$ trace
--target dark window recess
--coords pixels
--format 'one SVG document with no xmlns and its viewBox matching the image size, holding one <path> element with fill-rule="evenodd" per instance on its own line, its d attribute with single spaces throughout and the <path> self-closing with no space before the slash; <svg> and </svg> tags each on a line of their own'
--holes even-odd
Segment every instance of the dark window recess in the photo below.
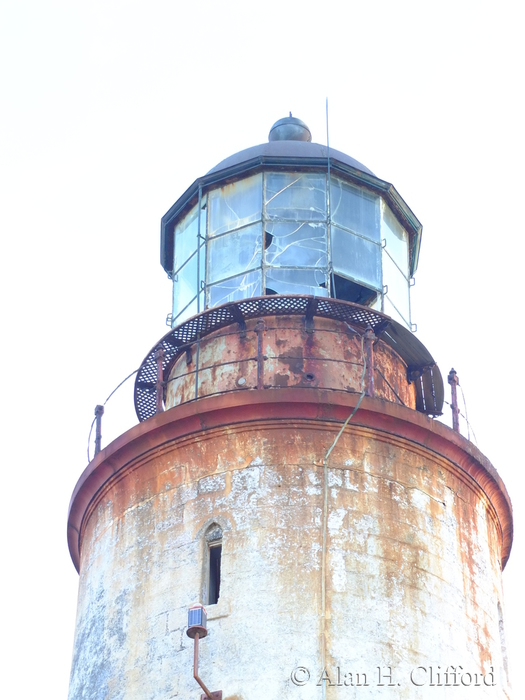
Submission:
<svg viewBox="0 0 525 700">
<path fill-rule="evenodd" d="M 221 563 L 222 545 L 209 546 L 209 575 L 208 598 L 208 604 L 212 605 L 217 603 L 219 599 L 220 593 Z"/>
<path fill-rule="evenodd" d="M 363 305 L 368 306 L 372 305 L 375 301 L 377 297 L 377 293 L 367 288 L 341 276 L 334 273 L 333 278 L 333 282 L 335 289 L 335 294 L 332 295 L 337 299 L 349 301 Z"/>
</svg>

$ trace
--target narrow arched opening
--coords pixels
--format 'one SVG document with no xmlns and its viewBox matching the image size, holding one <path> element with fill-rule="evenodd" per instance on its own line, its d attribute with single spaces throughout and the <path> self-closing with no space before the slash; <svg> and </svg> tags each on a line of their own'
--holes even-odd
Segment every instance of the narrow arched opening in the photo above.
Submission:
<svg viewBox="0 0 525 700">
<path fill-rule="evenodd" d="M 206 552 L 206 583 L 205 587 L 206 593 L 205 598 L 208 605 L 213 605 L 218 603 L 220 595 L 221 581 L 221 567 L 222 553 L 223 533 L 222 529 L 218 524 L 214 523 L 207 529 L 205 534 Z"/>
</svg>

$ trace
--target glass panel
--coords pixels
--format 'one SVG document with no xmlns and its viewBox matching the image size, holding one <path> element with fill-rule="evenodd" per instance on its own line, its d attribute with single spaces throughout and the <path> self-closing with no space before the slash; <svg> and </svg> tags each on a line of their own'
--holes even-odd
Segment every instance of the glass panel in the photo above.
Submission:
<svg viewBox="0 0 525 700">
<path fill-rule="evenodd" d="M 328 296 L 327 285 L 327 273 L 322 270 L 305 270 L 274 268 L 267 268 L 266 273 L 266 294 L 304 294 L 327 297 Z"/>
<path fill-rule="evenodd" d="M 278 218 L 299 221 L 326 220 L 326 176 L 307 173 L 266 173 L 266 214 L 268 219 L 274 219 Z"/>
<path fill-rule="evenodd" d="M 262 274 L 260 269 L 252 272 L 229 279 L 209 287 L 209 306 L 211 307 L 232 301 L 261 295 L 261 280 Z"/>
<path fill-rule="evenodd" d="M 210 210 L 209 223 L 209 236 L 214 236 L 240 227 L 247 224 L 261 219 L 262 201 L 262 174 L 259 174 L 224 186 L 208 193 Z"/>
<path fill-rule="evenodd" d="M 405 320 L 390 301 L 386 295 L 384 301 L 384 313 L 400 323 L 402 325 L 410 329 L 409 323 Z"/>
<path fill-rule="evenodd" d="M 262 253 L 262 225 L 258 223 L 235 232 L 211 239 L 208 243 L 208 285 L 217 281 L 260 266 Z"/>
<path fill-rule="evenodd" d="M 405 275 L 408 276 L 408 234 L 399 223 L 387 205 L 383 203 L 383 217 L 382 236 L 386 241 L 386 250 L 394 261 Z"/>
<path fill-rule="evenodd" d="M 197 254 L 194 255 L 179 271 L 174 282 L 174 293 L 173 316 L 176 317 L 197 294 L 198 287 L 197 276 Z"/>
<path fill-rule="evenodd" d="M 327 267 L 327 244 L 326 227 L 324 223 L 267 222 L 265 228 L 265 258 L 267 263 L 276 266 Z"/>
<path fill-rule="evenodd" d="M 198 224 L 197 213 L 197 205 L 189 213 L 175 228 L 175 248 L 174 269 L 176 272 L 197 249 Z M 206 223 L 206 211 L 203 204 L 201 211 L 201 236 L 205 237 Z"/>
<path fill-rule="evenodd" d="M 337 179 L 331 179 L 331 221 L 379 243 L 381 239 L 380 230 L 380 198 L 363 190 Z"/>
<path fill-rule="evenodd" d="M 178 325 L 182 323 L 198 313 L 197 306 L 197 299 L 195 298 L 189 305 L 186 309 L 183 310 L 180 314 L 175 320 L 174 326 Z"/>
<path fill-rule="evenodd" d="M 377 290 L 381 290 L 381 249 L 380 245 L 354 235 L 332 225 L 332 263 L 334 271 L 342 274 Z"/>
<path fill-rule="evenodd" d="M 383 252 L 383 284 L 388 286 L 388 292 L 385 298 L 392 302 L 408 324 L 410 319 L 409 289 L 409 285 L 408 281 L 401 273 L 390 258 L 385 249 Z"/>
</svg>

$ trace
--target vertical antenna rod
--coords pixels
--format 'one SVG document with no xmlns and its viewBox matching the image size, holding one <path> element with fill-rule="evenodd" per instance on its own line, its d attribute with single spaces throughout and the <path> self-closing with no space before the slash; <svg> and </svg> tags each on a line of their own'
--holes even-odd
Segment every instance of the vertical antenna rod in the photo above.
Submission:
<svg viewBox="0 0 525 700">
<path fill-rule="evenodd" d="M 327 180 L 328 178 L 327 187 L 327 237 L 329 248 L 330 258 L 331 260 L 331 178 L 330 155 L 329 132 L 329 116 L 328 97 L 326 97 L 326 133 L 327 155 Z M 331 294 L 332 298 L 336 298 L 335 281 L 332 262 L 329 267 Z"/>
</svg>

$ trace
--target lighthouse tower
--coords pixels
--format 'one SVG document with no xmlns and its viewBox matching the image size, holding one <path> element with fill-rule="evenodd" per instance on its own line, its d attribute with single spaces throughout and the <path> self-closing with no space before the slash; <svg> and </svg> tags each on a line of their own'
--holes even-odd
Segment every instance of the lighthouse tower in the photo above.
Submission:
<svg viewBox="0 0 525 700">
<path fill-rule="evenodd" d="M 171 698 L 239 700 L 382 698 L 510 698 L 503 630 L 502 572 L 512 545 L 512 511 L 505 487 L 493 466 L 467 439 L 433 419 L 443 411 L 443 379 L 430 353 L 411 331 L 410 290 L 421 244 L 421 224 L 395 188 L 348 155 L 312 142 L 308 126 L 291 116 L 273 125 L 268 142 L 234 154 L 193 183 L 161 220 L 161 263 L 173 282 L 172 328 L 144 358 L 136 379 L 135 402 L 139 423 L 96 454 L 78 481 L 71 500 L 68 525 L 69 549 L 81 577 L 69 700 L 167 700 Z"/>
</svg>

